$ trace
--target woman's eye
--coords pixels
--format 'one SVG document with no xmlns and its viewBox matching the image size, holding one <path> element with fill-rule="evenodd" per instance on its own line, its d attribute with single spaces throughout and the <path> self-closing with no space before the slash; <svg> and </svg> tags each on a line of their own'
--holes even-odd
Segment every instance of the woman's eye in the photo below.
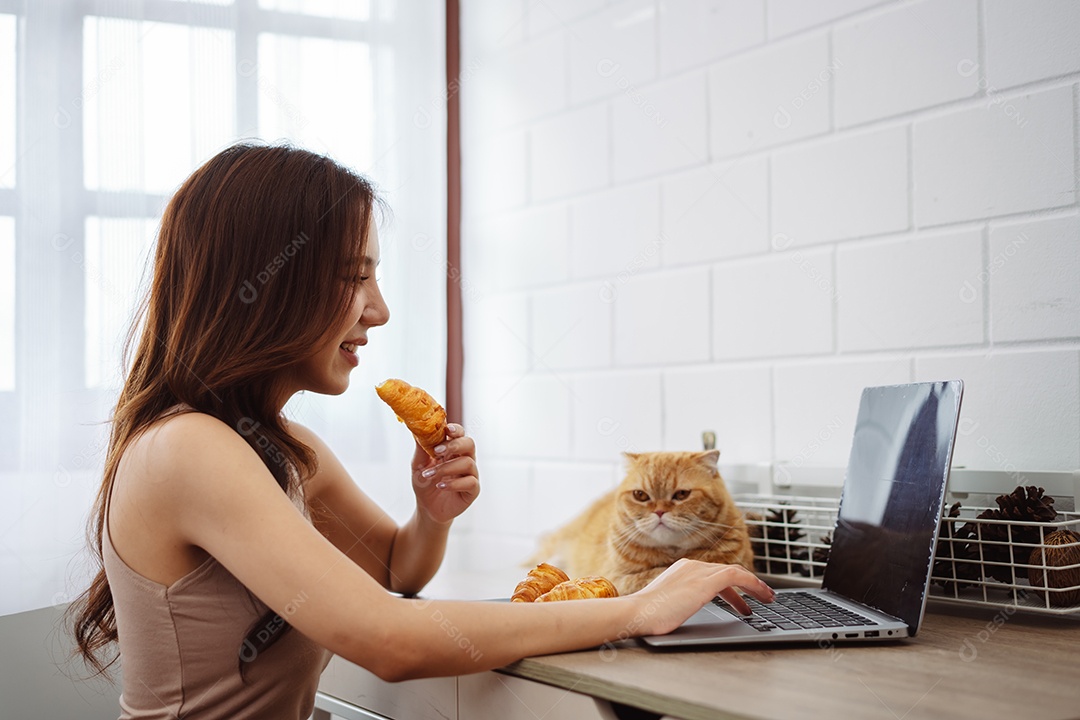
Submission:
<svg viewBox="0 0 1080 720">
<path fill-rule="evenodd" d="M 690 491 L 685 489 L 677 491 L 673 494 L 672 499 L 676 501 L 681 501 L 686 499 L 690 495 Z"/>
<path fill-rule="evenodd" d="M 633 490 L 633 498 L 640 502 L 644 502 L 649 500 L 649 495 L 641 490 Z"/>
</svg>

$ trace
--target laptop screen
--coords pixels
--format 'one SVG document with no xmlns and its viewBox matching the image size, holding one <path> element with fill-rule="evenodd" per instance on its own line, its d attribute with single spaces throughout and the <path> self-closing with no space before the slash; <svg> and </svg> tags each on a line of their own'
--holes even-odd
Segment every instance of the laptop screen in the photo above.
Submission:
<svg viewBox="0 0 1080 720">
<path fill-rule="evenodd" d="M 961 381 L 952 381 L 867 388 L 863 391 L 837 521 L 822 587 L 902 619 L 914 635 L 922 617 L 949 471 L 962 392 Z"/>
</svg>

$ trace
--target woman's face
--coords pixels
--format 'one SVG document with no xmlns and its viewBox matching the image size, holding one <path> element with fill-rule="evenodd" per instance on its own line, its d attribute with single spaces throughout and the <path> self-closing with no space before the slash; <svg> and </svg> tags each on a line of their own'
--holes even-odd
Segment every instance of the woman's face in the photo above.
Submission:
<svg viewBox="0 0 1080 720">
<path fill-rule="evenodd" d="M 380 260 L 380 251 L 377 230 L 372 222 L 367 243 L 366 256 L 361 267 L 343 277 L 343 281 L 357 281 L 349 284 L 352 294 L 352 303 L 347 315 L 340 326 L 327 336 L 317 354 L 305 361 L 299 368 L 301 389 L 310 390 L 317 393 L 335 395 L 343 393 L 348 387 L 350 372 L 359 364 L 358 349 L 367 343 L 367 332 L 370 328 L 385 324 L 389 318 L 389 310 L 376 283 L 375 270 Z"/>
</svg>

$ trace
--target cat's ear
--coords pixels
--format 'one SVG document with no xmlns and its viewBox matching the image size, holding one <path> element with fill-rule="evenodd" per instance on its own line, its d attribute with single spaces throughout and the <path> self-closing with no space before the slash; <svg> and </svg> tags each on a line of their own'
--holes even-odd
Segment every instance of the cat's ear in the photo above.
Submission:
<svg viewBox="0 0 1080 720">
<path fill-rule="evenodd" d="M 639 453 L 625 452 L 625 450 L 622 454 L 627 460 L 628 464 L 632 464 L 638 460 L 642 455 Z"/>
<path fill-rule="evenodd" d="M 718 471 L 718 461 L 720 454 L 720 450 L 716 449 L 712 449 L 698 453 L 698 458 L 706 468 L 712 471 Z"/>
</svg>

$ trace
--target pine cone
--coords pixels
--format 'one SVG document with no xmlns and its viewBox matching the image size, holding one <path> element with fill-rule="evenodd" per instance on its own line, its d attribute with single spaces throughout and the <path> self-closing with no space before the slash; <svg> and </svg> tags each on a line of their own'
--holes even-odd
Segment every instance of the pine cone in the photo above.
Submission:
<svg viewBox="0 0 1080 720">
<path fill-rule="evenodd" d="M 969 542 L 974 536 L 967 533 L 965 529 L 970 528 L 970 524 L 965 524 L 962 528 L 959 523 L 944 522 L 939 539 L 932 574 L 932 583 L 939 585 L 948 593 L 971 586 L 971 583 L 958 581 L 980 579 L 981 574 L 977 550 L 973 548 Z M 950 507 L 947 516 L 951 518 L 959 517 L 961 504 L 957 502 Z"/>
<path fill-rule="evenodd" d="M 986 564 L 984 569 L 985 575 L 1006 583 L 1016 583 L 1017 578 L 1013 563 L 1027 563 L 1032 547 L 1015 546 L 1010 550 L 1009 546 L 991 544 L 985 541 L 1038 545 L 1041 541 L 1039 528 L 1030 526 L 982 524 L 966 523 L 959 531 L 960 535 L 970 539 L 969 548 L 971 556 L 977 558 L 981 555 L 982 559 L 988 563 L 1004 563 L 1004 565 Z M 1054 499 L 1044 495 L 1044 488 L 1032 486 L 1019 486 L 1012 493 L 996 497 L 999 510 L 989 509 L 979 514 L 976 519 L 1007 520 L 1048 523 L 1055 520 L 1057 513 L 1053 507 Z"/>
<path fill-rule="evenodd" d="M 752 532 L 752 546 L 755 558 L 754 565 L 756 571 L 771 574 L 788 574 L 801 571 L 802 564 L 790 562 L 788 558 L 789 551 L 792 559 L 806 559 L 806 550 L 789 547 L 791 543 L 799 542 L 806 534 L 796 526 L 800 522 L 795 509 L 790 508 L 774 509 L 768 511 L 765 521 L 771 523 L 779 523 L 783 525 L 757 525 L 758 532 Z"/>
<path fill-rule="evenodd" d="M 814 547 L 811 555 L 806 550 L 802 550 L 800 554 L 800 559 L 807 559 L 811 557 L 814 562 L 819 563 L 828 563 L 832 540 L 831 533 L 823 536 L 820 541 L 827 547 Z M 824 567 L 817 565 L 807 564 L 799 569 L 800 574 L 805 577 L 818 577 L 824 575 Z"/>
</svg>

